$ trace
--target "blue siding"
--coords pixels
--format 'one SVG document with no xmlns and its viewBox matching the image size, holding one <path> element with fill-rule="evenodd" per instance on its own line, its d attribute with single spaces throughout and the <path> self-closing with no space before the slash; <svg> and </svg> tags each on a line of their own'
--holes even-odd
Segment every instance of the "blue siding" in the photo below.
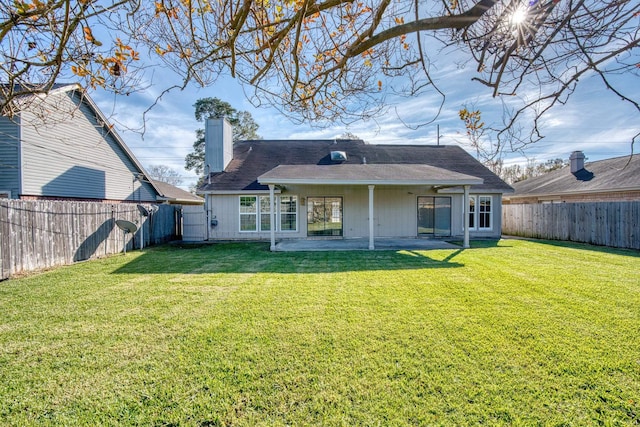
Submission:
<svg viewBox="0 0 640 427">
<path fill-rule="evenodd" d="M 16 198 L 20 190 L 20 167 L 19 142 L 20 134 L 17 117 L 10 119 L 6 117 L 0 117 L 0 191 L 10 191 L 13 198 Z"/>
</svg>

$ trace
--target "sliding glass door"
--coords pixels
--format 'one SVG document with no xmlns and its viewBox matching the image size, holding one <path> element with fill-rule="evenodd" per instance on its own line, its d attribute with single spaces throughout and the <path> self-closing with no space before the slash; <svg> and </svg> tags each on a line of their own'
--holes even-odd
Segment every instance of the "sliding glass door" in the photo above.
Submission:
<svg viewBox="0 0 640 427">
<path fill-rule="evenodd" d="M 451 197 L 427 196 L 420 196 L 418 199 L 418 235 L 429 235 L 437 237 L 451 236 Z"/>
<path fill-rule="evenodd" d="M 307 197 L 307 204 L 308 215 L 307 224 L 308 236 L 343 236 L 342 206 L 342 197 Z"/>
</svg>

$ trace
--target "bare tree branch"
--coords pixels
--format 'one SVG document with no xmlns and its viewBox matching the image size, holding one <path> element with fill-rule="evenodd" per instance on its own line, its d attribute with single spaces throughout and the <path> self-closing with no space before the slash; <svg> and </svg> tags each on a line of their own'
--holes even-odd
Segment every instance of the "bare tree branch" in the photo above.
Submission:
<svg viewBox="0 0 640 427">
<path fill-rule="evenodd" d="M 193 84 L 208 87 L 220 76 L 230 74 L 247 88 L 253 88 L 252 102 L 257 105 L 269 104 L 298 121 L 313 121 L 317 123 L 354 122 L 387 111 L 389 95 L 418 96 L 428 92 L 447 99 L 431 71 L 447 58 L 441 58 L 442 48 L 454 49 L 475 65 L 474 81 L 486 86 L 492 96 L 510 100 L 509 114 L 495 131 L 501 148 L 532 143 L 542 137 L 541 118 L 557 106 L 566 103 L 587 77 L 596 74 L 604 87 L 640 112 L 640 100 L 634 91 L 618 83 L 622 74 L 627 80 L 640 77 L 638 10 L 633 0 L 358 0 L 219 0 L 185 0 L 51 1 L 14 0 L 0 3 L 0 106 L 5 114 L 13 114 L 12 102 L 25 94 L 47 93 L 60 81 L 78 81 L 88 87 L 100 87 L 116 93 L 129 93 L 139 88 L 149 66 L 166 65 L 182 80 L 181 87 Z M 517 136 L 524 127 L 529 129 L 528 138 Z"/>
</svg>

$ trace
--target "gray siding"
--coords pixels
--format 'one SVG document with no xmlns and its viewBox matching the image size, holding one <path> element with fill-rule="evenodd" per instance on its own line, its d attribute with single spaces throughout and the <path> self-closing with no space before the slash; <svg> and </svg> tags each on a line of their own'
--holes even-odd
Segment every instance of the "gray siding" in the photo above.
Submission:
<svg viewBox="0 0 640 427">
<path fill-rule="evenodd" d="M 463 195 L 455 193 L 449 194 L 436 193 L 429 187 L 393 187 L 377 186 L 374 190 L 374 232 L 376 237 L 399 237 L 410 238 L 417 237 L 417 197 L 422 196 L 438 196 L 451 197 L 451 236 L 461 238 L 464 233 Z M 343 197 L 343 238 L 367 237 L 369 233 L 368 212 L 368 186 L 300 186 L 290 185 L 282 195 L 298 195 L 298 232 L 276 232 L 277 239 L 291 238 L 305 238 L 307 234 L 307 206 L 300 203 L 302 198 L 306 199 L 316 196 Z M 207 200 L 209 220 L 215 218 L 218 222 L 217 227 L 209 227 L 209 239 L 231 239 L 269 240 L 270 236 L 269 232 L 239 232 L 239 194 L 228 195 L 210 195 Z M 470 230 L 470 238 L 499 238 L 501 230 L 501 194 L 492 194 L 492 230 Z M 245 195 L 256 195 L 256 193 L 248 193 Z"/>
<path fill-rule="evenodd" d="M 376 237 L 417 237 L 417 197 L 423 195 L 427 196 L 434 195 L 431 191 L 424 189 L 377 187 L 374 190 L 374 224 Z M 362 208 L 368 210 L 368 188 Z M 365 225 L 367 228 L 368 212 L 362 212 L 361 214 L 365 220 Z"/>
<path fill-rule="evenodd" d="M 207 215 L 209 220 L 208 229 L 208 238 L 214 240 L 270 240 L 270 232 L 240 232 L 239 194 L 231 194 L 229 195 L 216 195 L 207 197 Z M 304 206 L 300 206 L 298 198 L 298 231 L 286 231 L 275 233 L 280 238 L 301 238 L 306 237 L 306 211 Z M 215 218 L 218 222 L 217 226 L 211 228 L 210 221 Z M 246 195 L 269 195 L 262 193 L 247 193 Z M 295 195 L 294 193 L 286 193 L 288 194 Z"/>
<path fill-rule="evenodd" d="M 68 197 L 88 199 L 144 201 L 155 201 L 155 195 L 149 184 L 139 182 L 133 178 L 138 172 L 135 165 L 120 146 L 108 127 L 99 122 L 95 112 L 86 102 L 82 102 L 78 93 L 70 91 L 50 96 L 47 104 L 54 105 L 43 120 L 43 113 L 30 111 L 22 113 L 22 157 L 23 183 L 22 194 L 29 196 Z"/>
<path fill-rule="evenodd" d="M 11 191 L 12 198 L 16 198 L 20 191 L 20 160 L 19 151 L 20 133 L 18 123 L 19 118 L 17 116 L 12 119 L 5 117 L 0 117 L 0 191 Z"/>
</svg>

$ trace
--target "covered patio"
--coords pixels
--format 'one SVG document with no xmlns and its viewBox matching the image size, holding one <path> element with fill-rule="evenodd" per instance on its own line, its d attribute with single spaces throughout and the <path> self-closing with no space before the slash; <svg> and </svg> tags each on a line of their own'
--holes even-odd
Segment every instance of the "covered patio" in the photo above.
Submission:
<svg viewBox="0 0 640 427">
<path fill-rule="evenodd" d="M 469 216 L 469 190 L 472 185 L 481 185 L 484 179 L 424 164 L 365 164 L 301 165 L 280 165 L 258 177 L 258 183 L 269 186 L 271 223 L 275 224 L 275 192 L 287 185 L 363 186 L 368 188 L 368 206 L 367 217 L 361 219 L 368 222 L 368 238 L 359 238 L 321 241 L 304 239 L 297 243 L 298 248 L 306 245 L 312 250 L 323 250 L 318 248 L 324 245 L 330 250 L 339 250 L 341 245 L 348 250 L 369 249 L 385 249 L 385 241 L 392 246 L 395 239 L 376 237 L 374 231 L 374 219 L 376 215 L 374 208 L 375 186 L 429 186 L 438 190 L 446 188 L 461 188 L 463 195 L 463 220 Z M 277 251 L 287 247 L 295 249 L 296 245 L 285 241 L 276 243 L 275 228 L 271 227 L 271 251 Z M 419 239 L 400 239 L 405 246 L 411 240 L 413 245 L 419 245 L 423 248 L 431 244 L 448 244 L 442 241 L 431 241 Z M 469 248 L 469 228 L 464 226 L 463 248 Z"/>
</svg>

